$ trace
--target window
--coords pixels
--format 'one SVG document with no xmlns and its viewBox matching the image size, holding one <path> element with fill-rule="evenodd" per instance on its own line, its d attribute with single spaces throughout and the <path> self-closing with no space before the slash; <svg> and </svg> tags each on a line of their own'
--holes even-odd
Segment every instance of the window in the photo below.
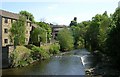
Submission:
<svg viewBox="0 0 120 77">
<path fill-rule="evenodd" d="M 8 23 L 8 19 L 6 17 L 4 22 L 7 23 Z"/>
<path fill-rule="evenodd" d="M 8 39 L 4 39 L 4 43 L 8 43 Z"/>
<path fill-rule="evenodd" d="M 4 33 L 8 33 L 8 29 L 4 29 Z"/>
</svg>

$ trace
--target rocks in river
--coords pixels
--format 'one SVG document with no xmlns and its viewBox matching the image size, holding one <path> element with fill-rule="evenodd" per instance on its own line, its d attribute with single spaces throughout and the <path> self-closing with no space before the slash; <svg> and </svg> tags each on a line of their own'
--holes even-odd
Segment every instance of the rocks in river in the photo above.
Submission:
<svg viewBox="0 0 120 77">
<path fill-rule="evenodd" d="M 96 68 L 88 68 L 90 69 L 86 69 L 85 72 L 86 73 L 86 77 L 102 77 L 102 75 L 95 74 L 94 69 Z"/>
<path fill-rule="evenodd" d="M 85 69 L 85 73 L 88 75 L 93 75 L 94 71 L 94 68 L 88 68 L 90 69 Z"/>
<path fill-rule="evenodd" d="M 85 71 L 87 76 L 88 74 L 88 77 L 120 77 L 120 71 L 117 70 L 112 68 L 112 65 L 110 68 L 107 63 L 107 65 L 105 65 L 101 64 L 103 63 L 99 63 L 96 67 L 87 69 Z"/>
</svg>

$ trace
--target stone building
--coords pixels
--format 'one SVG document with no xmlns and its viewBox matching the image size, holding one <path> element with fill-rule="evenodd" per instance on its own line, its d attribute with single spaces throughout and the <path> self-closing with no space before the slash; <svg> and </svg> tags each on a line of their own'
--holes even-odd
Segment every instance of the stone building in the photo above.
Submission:
<svg viewBox="0 0 120 77">
<path fill-rule="evenodd" d="M 12 23 L 19 19 L 19 16 L 21 15 L 14 13 L 2 10 L 0 10 L 0 43 L 1 47 L 4 47 L 8 45 L 13 45 L 13 42 L 10 41 L 10 36 L 9 38 L 10 32 L 9 31 L 12 26 Z M 31 27 L 32 29 L 31 22 L 28 20 L 26 20 L 26 33 L 25 31 L 26 35 L 25 33 L 26 39 L 25 40 L 25 44 L 28 44 L 30 35 Z"/>
<path fill-rule="evenodd" d="M 56 37 L 59 31 L 65 27 L 67 26 L 63 25 L 51 25 L 52 31 L 52 35 L 55 40 L 56 38 Z"/>
<path fill-rule="evenodd" d="M 20 15 L 15 13 L 9 12 L 4 10 L 0 10 L 0 61 L 3 61 L 1 62 L 0 63 L 2 63 L 2 67 L 1 65 L 0 68 L 5 68 L 9 67 L 10 63 L 10 54 L 13 50 L 14 49 L 13 42 L 11 42 L 10 38 L 9 34 L 10 36 L 10 32 L 9 31 L 12 26 L 12 23 L 18 20 Z M 26 37 L 25 42 L 26 46 L 29 42 L 30 38 L 30 33 L 32 29 L 32 25 L 30 21 L 28 20 L 26 20 L 26 26 L 25 24 L 26 28 L 26 30 L 25 34 L 26 32 L 25 37 Z"/>
</svg>

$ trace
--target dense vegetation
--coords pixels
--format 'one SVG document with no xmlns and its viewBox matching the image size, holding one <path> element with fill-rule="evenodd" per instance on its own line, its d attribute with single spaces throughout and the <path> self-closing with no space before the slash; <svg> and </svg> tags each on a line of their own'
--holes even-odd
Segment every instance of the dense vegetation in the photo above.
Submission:
<svg viewBox="0 0 120 77">
<path fill-rule="evenodd" d="M 25 16 L 26 19 L 32 22 L 35 22 L 33 14 L 30 13 L 26 11 L 20 11 L 19 14 Z"/>
<path fill-rule="evenodd" d="M 14 43 L 15 47 L 17 45 L 24 45 L 25 43 L 25 29 L 26 31 L 25 23 L 26 19 L 22 16 L 20 16 L 18 21 L 17 21 L 13 23 L 11 28 L 10 29 L 10 35 L 11 43 Z"/>
<path fill-rule="evenodd" d="M 120 63 L 119 61 L 120 55 L 119 49 L 120 45 L 120 39 L 119 41 L 120 33 L 120 8 L 117 8 L 115 12 L 109 16 L 106 11 L 102 14 L 96 14 L 93 18 L 92 16 L 92 20 L 86 21 L 80 22 L 82 23 L 77 23 L 77 17 L 76 17 L 71 21 L 70 26 L 63 29 L 58 32 L 58 34 L 57 39 L 58 43 L 53 44 L 48 47 L 46 45 L 45 48 L 41 46 L 42 47 L 37 46 L 33 46 L 28 49 L 30 49 L 30 53 L 27 54 L 33 54 L 29 56 L 34 60 L 47 58 L 51 55 L 49 54 L 55 54 L 59 53 L 60 48 L 63 51 L 68 51 L 75 48 L 87 48 L 90 52 L 94 54 L 96 50 L 100 53 L 102 53 L 99 55 L 105 55 L 102 57 L 107 59 L 105 60 L 111 61 L 109 62 L 113 64 L 118 67 L 119 67 Z M 47 23 L 43 22 L 35 22 L 34 20 L 34 23 L 38 25 L 38 27 L 37 28 L 33 30 L 32 35 L 31 33 L 33 44 L 36 45 L 33 43 L 41 43 L 39 42 L 47 43 L 45 42 L 50 43 L 52 37 L 51 32 L 52 34 L 52 30 L 51 28 Z M 17 22 L 13 23 L 13 25 L 11 29 L 10 28 L 11 34 L 12 39 L 14 39 L 14 44 L 16 45 L 20 45 L 24 44 L 24 20 L 20 18 Z M 25 15 L 27 19 L 30 18 L 29 20 L 33 22 L 34 19 L 34 18 L 31 14 L 29 18 L 29 13 L 21 11 L 20 14 Z M 23 62 L 27 60 L 29 60 L 29 58 L 26 58 Z M 16 63 L 21 63 L 21 61 L 20 61 Z M 18 52 L 13 52 L 16 53 Z M 19 36 L 19 40 L 18 38 Z M 16 59 L 15 57 L 14 59 Z M 48 49 L 45 49 L 46 48 Z"/>
<path fill-rule="evenodd" d="M 71 31 L 72 31 L 75 42 L 74 43 L 75 48 L 82 48 L 80 47 L 86 48 L 93 53 L 97 50 L 97 51 L 102 54 L 99 55 L 104 55 L 103 58 L 106 58 L 107 61 L 111 61 L 109 62 L 116 66 L 116 64 L 118 68 L 120 64 L 119 60 L 120 56 L 119 48 L 120 46 L 120 39 L 119 41 L 120 33 L 120 8 L 117 8 L 113 15 L 112 14 L 109 16 L 106 11 L 102 14 L 96 14 L 93 18 L 92 16 L 92 20 L 88 21 L 84 21 L 80 23 L 78 23 L 76 22 L 75 18 L 71 21 L 70 26 Z M 77 25 L 75 24 L 77 23 Z"/>
<path fill-rule="evenodd" d="M 37 25 L 45 30 L 46 30 L 47 34 L 47 38 L 46 36 L 47 40 L 48 44 L 51 40 L 52 36 L 51 33 L 52 35 L 52 30 L 49 24 L 48 24 L 44 22 L 36 22 Z"/>
<path fill-rule="evenodd" d="M 73 37 L 71 31 L 69 29 L 65 28 L 61 30 L 60 30 L 58 34 L 57 39 L 58 40 L 62 51 L 68 51 L 72 49 L 73 49 L 74 43 Z"/>
<path fill-rule="evenodd" d="M 27 66 L 27 65 L 36 61 L 43 60 L 43 59 L 47 59 L 51 56 L 55 54 L 57 54 L 61 51 L 59 51 L 60 49 L 60 45 L 57 43 L 53 43 L 55 44 L 50 44 L 46 46 L 43 46 L 39 47 L 34 45 L 28 45 L 27 47 L 23 46 L 17 46 L 15 50 L 9 54 L 12 54 L 10 56 L 12 61 L 11 66 L 12 67 L 20 67 Z"/>
<path fill-rule="evenodd" d="M 120 39 L 119 41 L 120 33 L 120 8 L 117 8 L 115 12 L 112 16 L 111 19 L 112 17 L 112 21 L 110 25 L 111 27 L 111 29 L 108 35 L 106 42 L 106 48 L 107 46 L 106 52 L 105 52 L 107 56 L 109 56 L 110 59 L 112 63 L 113 63 L 118 66 L 116 67 L 120 69 L 120 65 L 119 67 L 120 63 L 119 59 L 120 57 L 120 50 L 119 52 L 120 46 Z"/>
<path fill-rule="evenodd" d="M 32 31 L 31 36 L 31 40 L 32 44 L 37 45 L 35 46 L 40 46 L 40 43 L 46 43 L 47 39 L 46 41 L 46 30 L 40 27 L 39 27 L 37 28 L 36 28 Z"/>
</svg>

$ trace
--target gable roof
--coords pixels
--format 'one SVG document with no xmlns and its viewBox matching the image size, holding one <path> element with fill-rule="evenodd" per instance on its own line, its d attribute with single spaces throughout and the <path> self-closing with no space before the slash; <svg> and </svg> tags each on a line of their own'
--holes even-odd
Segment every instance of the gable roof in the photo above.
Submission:
<svg viewBox="0 0 120 77">
<path fill-rule="evenodd" d="M 15 19 L 19 19 L 19 16 L 21 15 L 14 13 L 3 10 L 0 10 L 0 15 L 4 17 Z"/>
<path fill-rule="evenodd" d="M 2 10 L 0 10 L 0 14 L 1 16 L 13 19 L 19 19 L 20 14 L 14 13 L 8 11 Z M 28 22 L 32 22 L 30 20 L 26 20 Z"/>
</svg>

